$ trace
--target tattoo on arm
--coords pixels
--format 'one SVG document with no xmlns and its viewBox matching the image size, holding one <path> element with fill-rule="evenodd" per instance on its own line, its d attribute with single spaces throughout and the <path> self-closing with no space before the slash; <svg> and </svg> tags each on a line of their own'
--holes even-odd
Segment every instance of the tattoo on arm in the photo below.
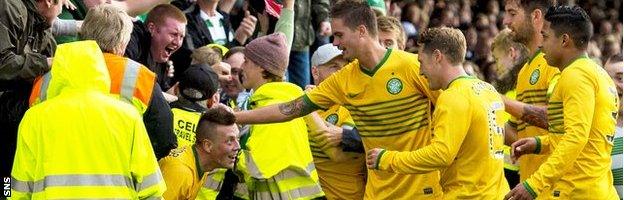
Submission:
<svg viewBox="0 0 624 200">
<path fill-rule="evenodd" d="M 547 116 L 546 107 L 542 107 L 529 105 L 525 105 L 527 106 L 523 106 L 523 108 L 524 112 L 521 118 L 523 121 L 531 125 L 539 127 L 543 129 L 548 129 L 548 121 Z"/>
<path fill-rule="evenodd" d="M 303 96 L 287 103 L 279 104 L 279 109 L 282 114 L 289 117 L 290 118 L 295 118 L 304 116 L 314 111 L 315 109 L 304 101 Z"/>
</svg>

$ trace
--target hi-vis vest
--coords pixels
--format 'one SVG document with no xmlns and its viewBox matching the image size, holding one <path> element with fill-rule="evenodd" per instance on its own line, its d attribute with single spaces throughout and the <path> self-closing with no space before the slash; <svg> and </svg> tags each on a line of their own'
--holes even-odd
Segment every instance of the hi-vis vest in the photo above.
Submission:
<svg viewBox="0 0 624 200">
<path fill-rule="evenodd" d="M 219 168 L 209 172 L 207 172 L 203 180 L 204 180 L 202 187 L 199 190 L 197 194 L 196 199 L 201 200 L 212 200 L 216 199 L 219 192 L 223 183 L 227 169 Z"/>
<path fill-rule="evenodd" d="M 145 112 L 150 102 L 155 81 L 155 74 L 139 63 L 128 58 L 122 57 L 114 54 L 104 53 L 104 57 L 111 81 L 111 94 L 118 95 L 120 99 L 133 105 L 141 114 Z M 53 78 L 50 71 L 42 76 L 35 79 L 35 81 L 29 100 L 29 104 L 31 107 L 46 100 L 50 81 Z"/>
<path fill-rule="evenodd" d="M 182 109 L 176 108 L 172 108 L 171 110 L 173 114 L 173 125 L 175 134 L 178 142 L 178 146 L 190 146 L 195 144 L 196 139 L 196 130 L 199 120 L 201 116 L 201 113 L 188 111 Z"/>
<path fill-rule="evenodd" d="M 247 199 L 313 199 L 324 195 L 319 183 L 318 175 L 314 165 L 308 141 L 308 135 L 306 125 L 302 117 L 285 122 L 277 123 L 252 125 L 249 132 L 241 139 L 241 152 L 236 168 L 241 171 L 245 180 L 245 184 L 239 184 L 235 192 L 236 196 Z M 255 109 L 292 100 L 304 94 L 301 88 L 291 83 L 285 82 L 270 82 L 262 85 L 250 96 L 248 108 Z"/>
</svg>

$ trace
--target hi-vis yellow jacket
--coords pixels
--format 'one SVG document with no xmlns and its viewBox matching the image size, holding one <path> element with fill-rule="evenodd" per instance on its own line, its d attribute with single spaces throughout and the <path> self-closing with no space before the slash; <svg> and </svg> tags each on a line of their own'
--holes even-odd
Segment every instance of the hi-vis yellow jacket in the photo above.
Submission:
<svg viewBox="0 0 624 200">
<path fill-rule="evenodd" d="M 248 134 L 241 139 L 242 152 L 236 167 L 244 173 L 245 185 L 238 185 L 248 188 L 237 190 L 237 196 L 244 198 L 257 199 L 311 199 L 324 196 L 317 175 L 308 141 L 307 126 L 301 117 L 287 122 L 252 125 Z M 249 108 L 255 109 L 279 103 L 291 101 L 304 94 L 301 88 L 291 83 L 285 82 L 270 82 L 262 85 L 253 93 L 249 100 Z"/>
<path fill-rule="evenodd" d="M 109 95 L 110 79 L 102 54 L 97 44 L 93 41 L 83 41 L 58 45 L 51 72 L 53 78 L 49 85 L 48 100 L 30 108 L 26 113 L 20 124 L 17 142 L 17 150 L 12 172 L 12 199 L 70 199 L 93 198 L 136 199 L 157 198 L 161 196 L 166 188 L 141 117 L 134 107 Z"/>
</svg>

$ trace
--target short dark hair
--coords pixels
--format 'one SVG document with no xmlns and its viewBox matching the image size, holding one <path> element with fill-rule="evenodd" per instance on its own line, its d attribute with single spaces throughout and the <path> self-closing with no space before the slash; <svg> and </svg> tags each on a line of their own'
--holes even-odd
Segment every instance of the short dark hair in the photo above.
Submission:
<svg viewBox="0 0 624 200">
<path fill-rule="evenodd" d="M 518 3 L 523 10 L 527 13 L 529 13 L 536 9 L 541 9 L 542 13 L 546 13 L 550 7 L 556 5 L 556 0 L 507 0 L 507 2 L 513 2 Z M 525 15 L 528 17 L 531 15 Z"/>
<path fill-rule="evenodd" d="M 224 55 L 223 59 L 227 59 L 233 55 L 237 53 L 244 53 L 244 51 L 245 47 L 241 46 L 238 46 L 230 48 L 226 54 Z"/>
<path fill-rule="evenodd" d="M 455 65 L 463 63 L 465 55 L 466 49 L 466 42 L 465 38 L 463 34 L 459 29 L 444 27 L 437 27 L 435 28 L 430 28 L 421 33 L 418 39 L 418 45 L 422 47 L 424 52 L 420 53 L 430 53 L 436 49 L 446 56 L 451 63 Z"/>
<path fill-rule="evenodd" d="M 159 4 L 148 12 L 145 22 L 145 24 L 153 23 L 156 25 L 160 25 L 165 22 L 166 18 L 171 18 L 175 19 L 175 20 L 183 23 L 187 23 L 187 21 L 186 17 L 182 11 L 173 5 L 169 4 Z"/>
<path fill-rule="evenodd" d="M 577 6 L 558 6 L 556 7 L 551 7 L 548 11 L 545 16 L 546 21 L 550 22 L 550 26 L 554 31 L 556 36 L 558 37 L 564 34 L 568 34 L 574 41 L 575 46 L 580 49 L 586 49 L 591 38 L 593 34 L 593 26 L 589 16 L 587 14 L 581 7 Z"/>
<path fill-rule="evenodd" d="M 217 107 L 209 109 L 201 115 L 196 132 L 196 142 L 198 143 L 204 139 L 208 139 L 213 140 L 216 132 L 217 125 L 228 126 L 235 124 L 236 120 L 235 116 L 232 112 L 221 106 L 217 106 Z"/>
<path fill-rule="evenodd" d="M 354 30 L 360 25 L 364 25 L 368 31 L 370 36 L 377 36 L 377 22 L 375 13 L 365 1 L 357 0 L 342 0 L 333 5 L 331 9 L 331 17 L 343 19 L 344 24 L 352 30 Z"/>
</svg>

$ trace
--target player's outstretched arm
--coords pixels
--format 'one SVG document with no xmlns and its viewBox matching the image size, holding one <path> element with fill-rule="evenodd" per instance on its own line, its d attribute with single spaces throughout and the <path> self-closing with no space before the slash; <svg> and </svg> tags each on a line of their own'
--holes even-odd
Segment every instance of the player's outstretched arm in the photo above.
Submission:
<svg viewBox="0 0 624 200">
<path fill-rule="evenodd" d="M 258 124 L 280 122 L 288 121 L 293 119 L 304 116 L 314 111 L 316 109 L 304 101 L 303 96 L 289 102 L 277 104 L 248 111 L 244 111 L 236 112 L 235 114 L 238 124 Z"/>
<path fill-rule="evenodd" d="M 505 111 L 517 118 L 531 125 L 539 127 L 547 130 L 548 128 L 547 110 L 546 106 L 540 106 L 532 105 L 510 99 L 502 95 L 501 96 L 504 101 L 505 107 Z"/>
</svg>

